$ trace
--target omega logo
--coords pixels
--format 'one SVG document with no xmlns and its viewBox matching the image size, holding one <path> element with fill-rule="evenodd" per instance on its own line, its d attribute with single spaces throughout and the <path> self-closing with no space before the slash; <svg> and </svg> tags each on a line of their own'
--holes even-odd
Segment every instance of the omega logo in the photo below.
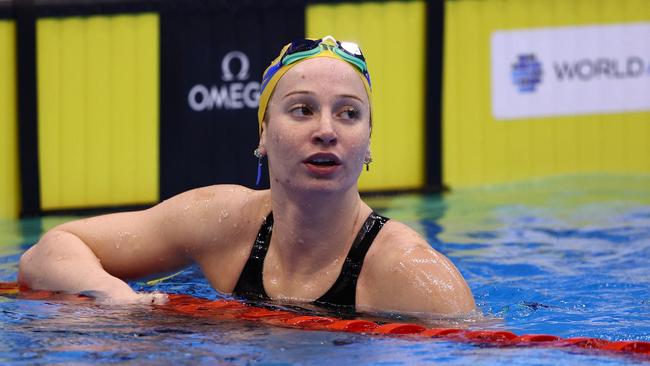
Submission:
<svg viewBox="0 0 650 366">
<path fill-rule="evenodd" d="M 236 50 L 228 53 L 223 58 L 221 63 L 222 79 L 227 84 L 217 85 L 213 85 L 209 87 L 202 84 L 197 84 L 192 87 L 188 94 L 188 102 L 191 109 L 198 112 L 207 110 L 220 109 L 241 109 L 248 108 L 253 109 L 258 107 L 259 103 L 260 87 L 260 83 L 256 81 L 243 82 L 249 78 L 250 62 L 245 53 Z M 233 67 L 236 58 L 240 66 L 238 72 L 234 73 Z"/>
<path fill-rule="evenodd" d="M 240 51 L 232 51 L 227 54 L 223 58 L 221 66 L 222 70 L 222 79 L 225 81 L 232 81 L 235 77 L 232 72 L 231 67 L 231 62 L 233 58 L 237 58 L 240 63 L 240 71 L 237 73 L 236 78 L 238 80 L 243 80 L 248 79 L 249 61 L 248 57 L 244 53 Z"/>
</svg>

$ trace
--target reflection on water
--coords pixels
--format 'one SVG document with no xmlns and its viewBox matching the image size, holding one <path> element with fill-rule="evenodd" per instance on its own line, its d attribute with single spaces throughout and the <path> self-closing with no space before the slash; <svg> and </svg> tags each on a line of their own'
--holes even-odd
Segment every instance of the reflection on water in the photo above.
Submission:
<svg viewBox="0 0 650 366">
<path fill-rule="evenodd" d="M 467 279 L 485 316 L 459 320 L 428 318 L 416 315 L 417 321 L 438 326 L 508 329 L 517 333 L 548 333 L 563 337 L 588 336 L 613 340 L 630 339 L 650 340 L 650 177 L 614 177 L 588 176 L 548 179 L 532 182 L 457 191 L 443 196 L 414 195 L 370 198 L 368 203 L 382 214 L 407 223 L 427 238 L 433 247 L 450 257 Z M 249 321 L 223 320 L 174 314 L 144 306 L 122 307 L 99 306 L 91 302 L 50 301 L 30 301 L 0 296 L 0 364 L 70 364 L 109 363 L 147 365 L 170 364 L 408 364 L 443 362 L 447 364 L 598 364 L 637 364 L 638 359 L 550 349 L 507 349 L 481 348 L 454 342 L 373 337 L 351 334 L 283 329 Z M 0 281 L 14 281 L 19 256 L 43 231 L 71 218 L 66 216 L 0 222 Z M 134 281 L 137 290 L 158 290 L 213 299 L 223 297 L 211 289 L 195 266 L 154 286 Z M 410 321 L 415 318 L 403 315 L 377 314 L 378 321 Z"/>
</svg>

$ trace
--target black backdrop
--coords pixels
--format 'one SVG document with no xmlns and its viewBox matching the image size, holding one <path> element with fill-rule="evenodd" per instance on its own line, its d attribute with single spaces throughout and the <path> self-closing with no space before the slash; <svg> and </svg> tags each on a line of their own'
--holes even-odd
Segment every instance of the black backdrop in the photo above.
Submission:
<svg viewBox="0 0 650 366">
<path fill-rule="evenodd" d="M 234 183 L 254 187 L 258 163 L 252 153 L 258 142 L 256 93 L 262 73 L 283 45 L 296 38 L 305 37 L 305 5 L 303 1 L 227 2 L 190 1 L 185 0 L 167 4 L 161 11 L 161 38 L 160 175 L 160 198 L 164 199 L 191 188 L 220 183 Z M 265 171 L 260 187 L 268 187 L 268 178 Z"/>
</svg>

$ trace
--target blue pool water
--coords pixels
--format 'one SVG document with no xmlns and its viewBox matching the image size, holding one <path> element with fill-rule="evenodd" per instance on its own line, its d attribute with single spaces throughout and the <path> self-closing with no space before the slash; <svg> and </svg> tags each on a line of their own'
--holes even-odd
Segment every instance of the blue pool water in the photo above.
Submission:
<svg viewBox="0 0 650 366">
<path fill-rule="evenodd" d="M 583 176 L 557 178 L 477 189 L 466 189 L 443 195 L 412 195 L 369 198 L 368 203 L 382 214 L 407 223 L 425 236 L 435 248 L 451 258 L 466 278 L 486 319 L 460 319 L 456 325 L 473 328 L 507 329 L 518 334 L 543 333 L 564 337 L 585 336 L 616 340 L 632 339 L 650 341 L 650 177 Z M 611 365 L 650 363 L 650 359 L 565 349 L 537 348 L 488 348 L 450 341 L 372 337 L 366 335 L 285 329 L 251 322 L 188 317 L 156 311 L 148 307 L 113 307 L 55 301 L 30 301 L 0 296 L 0 364 L 17 365 L 54 364 L 131 364 L 135 365 L 184 364 L 270 365 L 311 364 L 319 365 L 342 364 L 404 365 L 438 363 L 465 365 L 469 364 L 552 365 L 564 364 Z M 0 281 L 15 281 L 19 255 L 35 241 L 41 232 L 71 217 L 47 217 L 17 221 L 0 221 Z M 133 282 L 138 289 L 182 293 L 213 299 L 222 297 L 211 289 L 196 268 L 192 267 L 177 276 L 156 285 Z"/>
</svg>

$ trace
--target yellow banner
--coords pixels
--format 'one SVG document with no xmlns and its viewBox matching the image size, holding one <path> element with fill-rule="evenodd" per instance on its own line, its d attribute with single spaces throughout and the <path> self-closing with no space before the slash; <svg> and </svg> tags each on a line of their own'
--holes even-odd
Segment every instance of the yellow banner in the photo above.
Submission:
<svg viewBox="0 0 650 366">
<path fill-rule="evenodd" d="M 359 188 L 366 191 L 416 188 L 423 187 L 425 178 L 424 134 L 425 120 L 425 89 L 426 5 L 424 1 L 395 2 L 380 2 L 308 5 L 306 17 L 306 37 L 316 38 L 331 35 L 340 40 L 353 41 L 359 44 L 367 59 L 373 87 L 373 128 L 371 140 L 372 161 L 369 172 L 362 172 Z"/>
<path fill-rule="evenodd" d="M 38 124 L 41 209 L 51 209 L 152 203 L 158 201 L 159 139 L 159 18 L 157 14 L 126 15 L 58 18 L 45 18 L 37 20 Z"/>
<path fill-rule="evenodd" d="M 642 0 L 486 0 L 482 1 L 446 1 L 443 122 L 443 150 L 444 182 L 451 187 L 459 187 L 521 180 L 552 175 L 595 172 L 616 173 L 650 173 L 650 112 L 569 115 L 533 118 L 517 118 L 506 121 L 495 120 L 492 109 L 491 41 L 494 34 L 499 31 L 549 29 L 567 27 L 641 23 L 650 21 L 650 2 Z M 603 43 L 603 51 L 610 47 Z M 625 94 L 611 97 L 625 98 Z"/>
<path fill-rule="evenodd" d="M 15 22 L 6 20 L 0 20 L 0 218 L 17 218 L 19 211 L 20 200 L 19 187 L 18 147 L 17 136 L 16 95 L 16 83 Z"/>
</svg>

